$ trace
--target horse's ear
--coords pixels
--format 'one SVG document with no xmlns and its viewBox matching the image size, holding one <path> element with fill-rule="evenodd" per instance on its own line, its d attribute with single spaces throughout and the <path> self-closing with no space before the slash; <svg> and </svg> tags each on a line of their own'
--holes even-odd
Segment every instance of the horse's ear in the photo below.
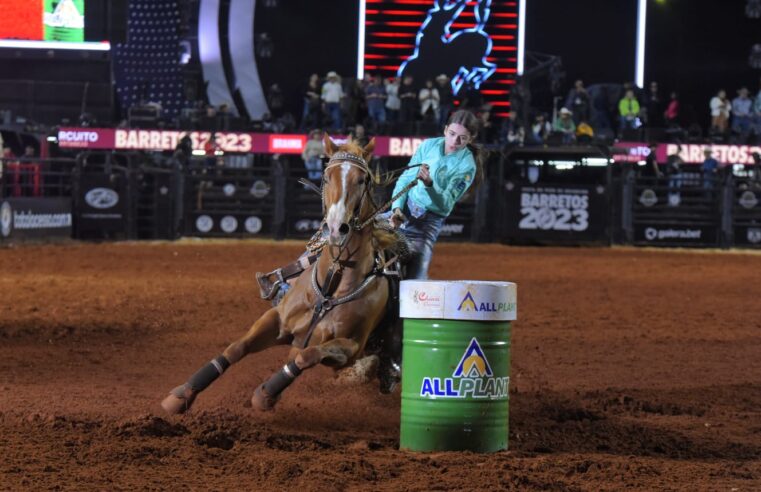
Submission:
<svg viewBox="0 0 761 492">
<path fill-rule="evenodd" d="M 338 148 L 329 136 L 328 132 L 325 132 L 323 140 L 324 140 L 324 146 L 327 157 L 331 157 L 338 149 Z"/>
<path fill-rule="evenodd" d="M 369 160 L 375 148 L 376 142 L 374 137 L 373 137 L 368 144 L 364 147 L 363 152 L 365 160 Z"/>
</svg>

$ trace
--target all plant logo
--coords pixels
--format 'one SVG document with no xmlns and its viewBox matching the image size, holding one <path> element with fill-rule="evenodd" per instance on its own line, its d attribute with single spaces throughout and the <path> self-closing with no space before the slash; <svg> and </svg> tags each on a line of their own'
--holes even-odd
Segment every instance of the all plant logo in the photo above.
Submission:
<svg viewBox="0 0 761 492">
<path fill-rule="evenodd" d="M 464 312 L 510 312 L 516 310 L 516 302 L 499 302 L 487 301 L 477 302 L 470 290 L 468 290 L 458 306 L 457 310 Z"/>
<path fill-rule="evenodd" d="M 477 311 L 476 303 L 470 291 L 468 291 L 458 307 L 458 311 Z"/>
<path fill-rule="evenodd" d="M 504 399 L 508 398 L 509 376 L 495 377 L 490 364 L 482 348 L 477 339 L 473 337 L 463 353 L 451 377 L 444 378 L 434 377 L 424 377 L 421 385 L 420 396 L 431 398 L 449 398 Z"/>
<path fill-rule="evenodd" d="M 471 341 L 468 347 L 464 353 L 456 369 L 453 374 L 453 377 L 480 377 L 493 376 L 493 372 L 485 355 L 475 336 Z"/>
</svg>

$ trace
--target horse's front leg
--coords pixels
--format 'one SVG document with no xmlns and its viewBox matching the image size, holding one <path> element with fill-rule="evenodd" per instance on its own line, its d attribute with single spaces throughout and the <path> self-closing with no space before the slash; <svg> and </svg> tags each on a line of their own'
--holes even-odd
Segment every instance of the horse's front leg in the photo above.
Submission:
<svg viewBox="0 0 761 492">
<path fill-rule="evenodd" d="M 279 338 L 280 330 L 280 318 L 277 310 L 273 307 L 254 323 L 245 336 L 229 345 L 222 354 L 213 359 L 194 374 L 183 384 L 173 389 L 161 404 L 164 410 L 171 414 L 183 413 L 190 408 L 198 394 L 205 389 L 233 364 L 237 362 L 246 355 L 266 349 L 275 345 L 289 343 L 290 338 Z"/>
<path fill-rule="evenodd" d="M 294 359 L 288 362 L 281 370 L 277 372 L 255 390 L 252 400 L 253 407 L 262 410 L 271 410 L 279 399 L 281 394 L 303 371 L 320 363 L 334 367 L 342 367 L 359 352 L 360 346 L 356 341 L 346 338 L 338 338 L 315 346 L 311 346 L 299 352 Z"/>
</svg>

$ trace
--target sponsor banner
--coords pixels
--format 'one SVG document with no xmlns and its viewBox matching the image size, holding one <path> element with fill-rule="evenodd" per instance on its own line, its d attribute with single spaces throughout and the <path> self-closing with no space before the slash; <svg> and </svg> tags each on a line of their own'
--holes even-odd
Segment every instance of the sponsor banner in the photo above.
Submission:
<svg viewBox="0 0 761 492">
<path fill-rule="evenodd" d="M 747 227 L 739 226 L 734 228 L 734 243 L 736 246 L 751 247 L 761 247 L 761 224 L 754 226 L 745 226 Z"/>
<path fill-rule="evenodd" d="M 245 236 L 257 236 L 267 233 L 266 222 L 270 219 L 254 213 L 237 213 L 196 213 L 191 215 L 191 228 L 190 235 L 195 236 L 234 236 L 238 237 Z"/>
<path fill-rule="evenodd" d="M 634 230 L 635 242 L 655 245 L 674 244 L 714 245 L 718 243 L 718 227 L 704 226 L 695 226 L 676 224 L 646 224 L 642 225 L 635 225 Z"/>
<path fill-rule="evenodd" d="M 17 239 L 39 239 L 70 238 L 72 231 L 72 207 L 70 198 L 11 198 L 0 201 L 0 240 Z"/>
<path fill-rule="evenodd" d="M 689 164 L 701 164 L 705 160 L 704 149 L 711 149 L 714 157 L 722 164 L 737 164 L 750 165 L 755 164 L 752 155 L 755 151 L 761 153 L 761 146 L 741 145 L 681 144 L 658 144 L 656 151 L 657 160 L 664 165 L 668 156 L 678 152 L 684 163 Z M 645 160 L 650 151 L 646 143 L 640 142 L 618 142 L 613 148 L 614 152 L 612 157 L 617 162 L 637 162 Z"/>
<path fill-rule="evenodd" d="M 508 239 L 601 241 L 607 239 L 606 230 L 608 221 L 605 188 L 601 186 L 527 186 L 508 182 L 505 193 L 507 217 L 506 228 Z"/>
<path fill-rule="evenodd" d="M 471 281 L 443 281 L 405 280 L 400 283 L 400 317 L 407 318 L 442 319 L 489 321 L 500 321 L 515 320 L 517 315 L 517 284 L 507 282 Z"/>
<path fill-rule="evenodd" d="M 194 150 L 205 150 L 212 136 L 212 132 L 150 129 L 117 129 L 95 128 L 64 127 L 59 129 L 57 136 L 59 148 L 173 151 L 184 136 L 189 135 Z M 246 153 L 269 154 L 279 153 L 300 154 L 305 146 L 308 136 L 300 134 L 278 134 L 231 132 L 215 132 L 215 147 L 224 152 L 233 153 Z M 378 156 L 397 156 L 401 157 L 412 156 L 424 138 L 410 137 L 395 137 L 377 136 L 374 154 Z M 337 144 L 345 143 L 347 136 L 332 136 L 333 141 Z"/>
<path fill-rule="evenodd" d="M 127 204 L 126 188 L 124 178 L 120 176 L 112 180 L 110 176 L 102 174 L 82 174 L 79 180 L 79 192 L 76 202 L 77 230 L 78 234 L 86 236 L 91 233 L 96 235 L 125 233 L 127 228 L 127 222 L 126 218 Z"/>
</svg>

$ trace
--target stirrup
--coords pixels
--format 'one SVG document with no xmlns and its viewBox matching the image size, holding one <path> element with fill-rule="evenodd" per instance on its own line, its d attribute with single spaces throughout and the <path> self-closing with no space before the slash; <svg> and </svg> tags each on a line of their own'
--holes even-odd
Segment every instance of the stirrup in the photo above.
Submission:
<svg viewBox="0 0 761 492">
<path fill-rule="evenodd" d="M 271 272 L 265 274 L 260 272 L 256 272 L 256 279 L 260 289 L 260 298 L 267 300 L 272 300 L 276 295 L 279 290 L 279 288 L 285 281 L 282 274 L 282 269 L 279 268 Z"/>
</svg>

